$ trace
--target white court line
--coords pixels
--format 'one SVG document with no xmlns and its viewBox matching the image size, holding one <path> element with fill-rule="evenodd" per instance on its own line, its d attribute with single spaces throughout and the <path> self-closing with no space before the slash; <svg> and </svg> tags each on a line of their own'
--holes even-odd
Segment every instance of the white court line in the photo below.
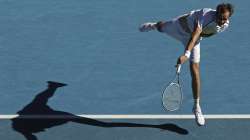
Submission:
<svg viewBox="0 0 250 140">
<path fill-rule="evenodd" d="M 79 117 L 83 117 L 95 119 L 194 119 L 194 115 L 152 115 L 148 114 L 140 115 L 95 115 L 83 114 L 81 115 L 76 115 Z M 74 116 L 66 115 L 26 115 L 22 116 L 16 115 L 0 115 L 0 119 L 13 119 L 18 117 L 21 118 L 31 118 L 36 119 L 34 118 L 41 119 L 45 118 L 43 119 L 62 118 L 74 118 Z M 206 119 L 250 119 L 250 114 L 211 114 L 209 115 L 204 115 Z"/>
</svg>

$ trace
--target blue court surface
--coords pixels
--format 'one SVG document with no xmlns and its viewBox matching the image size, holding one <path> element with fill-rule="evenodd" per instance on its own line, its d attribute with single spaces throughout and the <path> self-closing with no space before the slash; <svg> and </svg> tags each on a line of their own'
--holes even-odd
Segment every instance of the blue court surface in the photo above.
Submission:
<svg viewBox="0 0 250 140">
<path fill-rule="evenodd" d="M 250 136 L 249 132 L 250 128 L 250 93 L 250 74 L 250 42 L 249 38 L 250 28 L 249 6 L 250 2 L 246 0 L 237 1 L 233 0 L 227 1 L 235 4 L 235 13 L 231 19 L 229 29 L 221 34 L 205 39 L 201 43 L 201 66 L 202 98 L 201 103 L 204 115 L 217 115 L 217 117 L 208 119 L 205 127 L 198 127 L 193 118 L 180 118 L 184 115 L 192 116 L 192 108 L 193 102 L 191 88 L 191 80 L 188 63 L 183 65 L 181 75 L 184 97 L 181 109 L 175 112 L 168 112 L 163 109 L 161 102 L 162 89 L 173 79 L 175 72 L 174 66 L 178 57 L 184 52 L 182 44 L 171 38 L 158 32 L 140 33 L 137 26 L 145 22 L 152 21 L 167 20 L 195 9 L 208 7 L 215 8 L 220 1 L 214 0 L 207 1 L 195 0 L 182 1 L 164 0 L 149 1 L 137 0 L 90 0 L 0 0 L 0 90 L 0 137 L 6 140 L 51 140 L 82 139 L 123 140 L 127 139 L 134 140 L 143 139 L 147 140 L 158 139 L 175 139 L 191 140 L 195 139 L 212 140 L 220 140 L 224 138 L 230 140 L 239 139 L 246 139 Z M 57 88 L 47 86 L 47 81 L 66 83 Z M 84 117 L 84 115 L 112 115 L 110 118 L 98 118 Z M 132 118 L 121 117 L 117 119 L 113 118 L 121 114 L 126 116 L 133 115 L 142 115 L 142 118 Z M 230 116 L 236 115 L 240 118 L 224 118 L 223 115 Z M 154 115 L 164 115 L 165 118 L 154 118 Z M 178 115 L 179 117 L 167 118 L 168 115 Z M 24 118 L 30 115 L 36 115 L 35 118 Z M 152 117 L 142 119 L 145 115 L 152 115 Z M 45 118 L 52 115 L 60 118 Z"/>
</svg>

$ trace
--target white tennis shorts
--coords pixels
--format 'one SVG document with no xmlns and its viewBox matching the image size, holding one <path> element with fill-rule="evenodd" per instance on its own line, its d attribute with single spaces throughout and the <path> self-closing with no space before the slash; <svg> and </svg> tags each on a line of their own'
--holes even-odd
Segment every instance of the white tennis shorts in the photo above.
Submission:
<svg viewBox="0 0 250 140">
<path fill-rule="evenodd" d="M 161 29 L 163 33 L 165 33 L 170 36 L 181 42 L 184 46 L 185 47 L 186 47 L 191 37 L 191 34 L 188 33 L 183 30 L 178 20 L 179 19 L 172 19 L 174 20 L 166 21 Z M 200 61 L 200 40 L 199 40 L 194 47 L 191 52 L 190 59 L 191 62 L 195 63 L 199 63 Z"/>
</svg>

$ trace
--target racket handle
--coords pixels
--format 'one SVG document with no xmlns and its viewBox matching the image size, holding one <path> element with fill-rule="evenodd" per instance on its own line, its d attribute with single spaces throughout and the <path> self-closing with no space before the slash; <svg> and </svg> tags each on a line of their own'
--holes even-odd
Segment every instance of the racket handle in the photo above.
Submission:
<svg viewBox="0 0 250 140">
<path fill-rule="evenodd" d="M 179 74 L 180 74 L 181 68 L 181 64 L 179 64 L 177 65 L 177 69 L 176 73 Z"/>
</svg>

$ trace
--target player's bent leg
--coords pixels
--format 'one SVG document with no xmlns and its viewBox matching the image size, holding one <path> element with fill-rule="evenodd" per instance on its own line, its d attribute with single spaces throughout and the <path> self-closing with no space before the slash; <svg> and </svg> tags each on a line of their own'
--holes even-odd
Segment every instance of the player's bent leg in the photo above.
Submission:
<svg viewBox="0 0 250 140">
<path fill-rule="evenodd" d="M 160 21 L 158 23 L 157 21 L 156 27 L 159 32 L 163 32 L 163 27 L 166 27 L 166 22 Z"/>
</svg>

